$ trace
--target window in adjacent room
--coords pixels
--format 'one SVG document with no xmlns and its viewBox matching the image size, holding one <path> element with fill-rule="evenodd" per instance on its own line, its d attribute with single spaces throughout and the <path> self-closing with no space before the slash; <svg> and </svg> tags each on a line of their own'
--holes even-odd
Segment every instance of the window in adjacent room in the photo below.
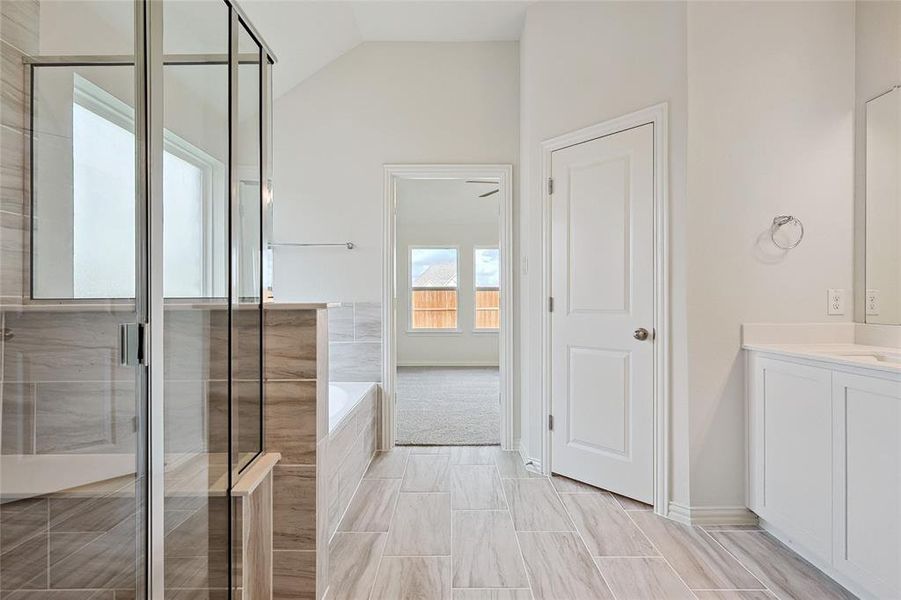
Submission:
<svg viewBox="0 0 901 600">
<path fill-rule="evenodd" d="M 456 330 L 458 321 L 458 249 L 449 247 L 415 247 L 410 249 L 411 296 L 410 330 Z"/>
<path fill-rule="evenodd" d="M 495 247 L 477 247 L 474 251 L 475 297 L 476 316 L 475 325 L 475 330 L 498 330 L 500 322 L 499 248 Z"/>
</svg>

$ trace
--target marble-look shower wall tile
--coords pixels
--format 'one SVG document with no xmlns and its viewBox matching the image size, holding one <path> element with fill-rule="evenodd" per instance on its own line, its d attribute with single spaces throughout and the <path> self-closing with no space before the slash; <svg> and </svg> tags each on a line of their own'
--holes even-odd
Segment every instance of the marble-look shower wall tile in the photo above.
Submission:
<svg viewBox="0 0 901 600">
<path fill-rule="evenodd" d="M 261 329 L 263 325 L 261 313 L 258 306 L 250 305 L 245 305 L 237 310 L 232 311 L 232 373 L 234 378 L 239 380 L 258 381 L 262 378 L 262 372 L 260 364 L 261 345 Z"/>
<path fill-rule="evenodd" d="M 21 215 L 3 211 L 0 215 L 0 297 L 4 298 L 3 304 L 14 304 L 20 301 L 23 296 L 26 252 L 27 226 L 27 218 Z M 0 126 L 5 134 L 5 127 Z"/>
<path fill-rule="evenodd" d="M 165 441 L 165 453 L 203 453 L 208 447 L 207 441 L 209 426 L 207 383 L 203 381 L 166 381 L 164 385 Z M 132 405 L 134 399 L 132 394 Z"/>
<path fill-rule="evenodd" d="M 6 126 L 0 125 L 0 152 L 3 158 L 0 162 L 0 210 L 13 215 L 19 215 L 28 214 L 25 198 L 25 177 L 24 160 L 27 138 L 21 130 Z M 25 249 L 20 249 L 21 253 Z"/>
<path fill-rule="evenodd" d="M 118 326 L 127 316 L 128 312 L 59 312 L 39 311 L 19 313 L 8 311 L 4 314 L 6 329 L 14 336 L 4 343 L 3 377 L 6 382 L 21 381 L 39 382 L 44 381 L 134 381 L 134 368 L 119 366 L 118 349 Z"/>
<path fill-rule="evenodd" d="M 2 386 L 2 415 L 2 434 L 2 455 L 15 455 L 32 454 L 34 450 L 34 385 L 26 383 L 7 383 Z"/>
<path fill-rule="evenodd" d="M 180 380 L 225 380 L 228 376 L 228 312 L 225 304 L 205 310 L 168 308 L 165 313 L 164 324 L 164 372 L 167 381 Z"/>
<path fill-rule="evenodd" d="M 35 384 L 35 453 L 40 454 L 109 453 L 113 452 L 124 453 L 133 452 L 136 444 L 134 417 L 136 398 L 134 381 L 41 383 Z"/>
<path fill-rule="evenodd" d="M 39 17 L 39 0 L 21 0 L 19 1 L 3 2 L 0 6 L 0 39 L 26 53 L 36 53 L 38 45 Z"/>
<path fill-rule="evenodd" d="M 337 342 L 329 344 L 330 376 L 330 381 L 351 382 L 380 382 L 382 367 L 382 342 Z"/>
<path fill-rule="evenodd" d="M 354 304 L 342 304 L 342 305 L 328 308 L 328 319 L 329 341 L 353 341 L 354 337 Z"/>
<path fill-rule="evenodd" d="M 1 43 L 0 48 L 0 124 L 19 130 L 26 130 L 25 109 L 25 66 L 23 62 L 24 54 L 17 48 L 7 43 Z"/>
<path fill-rule="evenodd" d="M 382 337 L 382 311 L 380 302 L 356 302 L 354 305 L 354 337 L 355 341 L 381 341 Z"/>
</svg>

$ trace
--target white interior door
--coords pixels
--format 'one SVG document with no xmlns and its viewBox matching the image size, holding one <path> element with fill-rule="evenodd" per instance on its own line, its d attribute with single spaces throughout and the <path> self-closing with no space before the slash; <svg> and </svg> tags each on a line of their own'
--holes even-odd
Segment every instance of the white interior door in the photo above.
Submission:
<svg viewBox="0 0 901 600">
<path fill-rule="evenodd" d="M 552 197 L 552 293 L 554 305 L 552 316 L 552 471 L 645 502 L 653 503 L 654 275 L 654 235 L 653 124 L 647 124 L 553 152 L 551 168 L 554 187 Z M 645 340 L 639 332 L 643 329 L 649 332 Z"/>
</svg>

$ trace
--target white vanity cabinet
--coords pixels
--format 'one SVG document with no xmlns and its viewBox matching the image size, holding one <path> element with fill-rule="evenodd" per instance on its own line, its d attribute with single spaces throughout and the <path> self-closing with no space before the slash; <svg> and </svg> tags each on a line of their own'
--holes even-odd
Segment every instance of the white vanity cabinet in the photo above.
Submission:
<svg viewBox="0 0 901 600">
<path fill-rule="evenodd" d="M 837 362 L 751 350 L 747 354 L 748 366 L 748 507 L 760 517 L 762 526 L 861 597 L 901 599 L 901 370 L 869 369 Z"/>
</svg>

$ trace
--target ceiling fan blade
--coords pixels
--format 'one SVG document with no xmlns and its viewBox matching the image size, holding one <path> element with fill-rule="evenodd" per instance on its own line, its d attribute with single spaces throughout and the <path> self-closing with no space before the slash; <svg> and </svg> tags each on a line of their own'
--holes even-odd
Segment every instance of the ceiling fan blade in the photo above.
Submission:
<svg viewBox="0 0 901 600">
<path fill-rule="evenodd" d="M 495 189 L 483 194 L 479 195 L 479 198 L 483 198 L 499 193 L 499 189 Z"/>
</svg>

